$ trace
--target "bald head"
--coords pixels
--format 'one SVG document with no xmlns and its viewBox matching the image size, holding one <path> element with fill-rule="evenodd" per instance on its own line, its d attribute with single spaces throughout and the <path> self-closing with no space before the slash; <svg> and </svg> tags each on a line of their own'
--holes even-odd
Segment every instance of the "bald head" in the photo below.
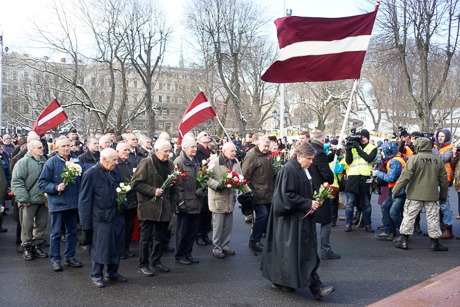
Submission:
<svg viewBox="0 0 460 307">
<path fill-rule="evenodd" d="M 232 160 L 235 158 L 236 154 L 236 148 L 235 144 L 232 143 L 234 142 L 228 142 L 224 144 L 222 148 L 223 149 L 223 153 L 226 158 Z"/>
<path fill-rule="evenodd" d="M 117 153 L 114 149 L 110 148 L 106 148 L 101 151 L 100 156 L 100 163 L 102 166 L 110 171 L 114 169 L 118 162 L 118 157 Z"/>
</svg>

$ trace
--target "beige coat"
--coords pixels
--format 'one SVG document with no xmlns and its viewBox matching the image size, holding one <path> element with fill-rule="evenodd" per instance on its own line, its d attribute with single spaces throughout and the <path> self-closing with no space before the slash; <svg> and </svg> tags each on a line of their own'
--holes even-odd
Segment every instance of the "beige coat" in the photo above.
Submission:
<svg viewBox="0 0 460 307">
<path fill-rule="evenodd" d="M 221 154 L 219 157 L 213 160 L 209 164 L 209 170 L 213 172 L 214 174 L 212 178 L 208 180 L 207 184 L 209 188 L 208 191 L 208 202 L 210 211 L 216 213 L 232 213 L 236 204 L 237 190 L 224 188 L 224 189 L 220 191 L 215 191 L 220 185 L 223 179 L 223 175 L 229 170 L 226 165 Z M 235 159 L 233 165 L 232 170 L 241 175 L 242 173 L 241 166 L 237 159 Z"/>
</svg>

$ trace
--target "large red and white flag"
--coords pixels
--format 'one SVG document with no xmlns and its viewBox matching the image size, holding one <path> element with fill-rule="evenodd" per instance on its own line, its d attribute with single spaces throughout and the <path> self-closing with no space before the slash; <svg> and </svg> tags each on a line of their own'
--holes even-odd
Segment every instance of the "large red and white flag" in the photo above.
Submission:
<svg viewBox="0 0 460 307">
<path fill-rule="evenodd" d="M 55 98 L 45 109 L 39 116 L 32 127 L 32 131 L 35 131 L 38 135 L 42 135 L 51 129 L 57 126 L 61 123 L 68 118 L 68 117 L 61 106 Z"/>
<path fill-rule="evenodd" d="M 327 81 L 347 79 L 359 79 L 362 65 L 367 50 L 378 8 L 378 3 L 374 12 L 355 16 L 336 18 L 302 17 L 286 17 L 280 18 L 275 21 L 279 43 L 280 53 L 278 58 L 260 78 L 266 82 L 281 83 Z"/>
<path fill-rule="evenodd" d="M 179 124 L 178 140 L 178 144 L 180 145 L 183 137 L 186 133 L 196 126 L 205 121 L 216 116 L 216 114 L 212 106 L 208 101 L 206 97 L 203 92 L 200 92 L 194 99 L 188 107 L 185 112 Z"/>
</svg>

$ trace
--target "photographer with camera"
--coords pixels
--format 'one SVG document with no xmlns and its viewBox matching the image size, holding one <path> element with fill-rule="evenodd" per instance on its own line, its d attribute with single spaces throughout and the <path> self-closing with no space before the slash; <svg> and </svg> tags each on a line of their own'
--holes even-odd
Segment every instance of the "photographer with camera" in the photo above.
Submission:
<svg viewBox="0 0 460 307">
<path fill-rule="evenodd" d="M 391 241 L 395 235 L 394 231 L 399 230 L 403 216 L 402 216 L 405 199 L 405 190 L 402 191 L 394 201 L 392 197 L 392 190 L 401 174 L 402 170 L 406 163 L 402 157 L 395 142 L 383 143 L 381 155 L 386 165 L 386 173 L 378 170 L 372 170 L 372 175 L 387 183 L 390 190 L 388 198 L 383 202 L 381 208 L 384 221 L 384 231 L 376 236 L 378 239 Z"/>
<path fill-rule="evenodd" d="M 346 147 L 346 163 L 350 165 L 347 184 L 346 187 L 347 201 L 346 210 L 346 225 L 345 232 L 349 232 L 352 230 L 353 214 L 353 206 L 360 196 L 363 209 L 365 230 L 371 233 L 375 232 L 371 227 L 371 217 L 372 209 L 370 201 L 371 196 L 369 186 L 366 180 L 370 179 L 372 167 L 377 154 L 377 147 L 369 143 L 370 136 L 368 131 L 364 129 L 359 132 L 360 138 L 354 135 L 347 137 L 348 141 Z"/>
<path fill-rule="evenodd" d="M 452 179 L 453 171 L 451 166 L 450 161 L 453 155 L 454 146 L 450 144 L 451 138 L 451 132 L 447 129 L 441 129 L 436 133 L 435 138 L 434 147 L 432 151 L 434 155 L 439 157 L 444 165 L 445 169 L 446 169 L 449 186 L 452 184 Z M 441 204 L 440 210 L 441 210 L 443 216 L 442 221 L 446 226 L 444 234 L 441 237 L 441 239 L 450 239 L 454 237 L 452 230 L 452 215 L 450 207 L 449 198 L 449 194 L 447 194 L 447 199 L 445 203 Z"/>
</svg>

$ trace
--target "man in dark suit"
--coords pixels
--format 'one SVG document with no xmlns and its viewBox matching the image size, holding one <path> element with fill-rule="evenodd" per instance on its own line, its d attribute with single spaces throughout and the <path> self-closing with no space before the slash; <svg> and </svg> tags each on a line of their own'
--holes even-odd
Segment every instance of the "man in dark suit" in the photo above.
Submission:
<svg viewBox="0 0 460 307">
<path fill-rule="evenodd" d="M 324 144 L 326 135 L 324 131 L 320 130 L 315 130 L 312 134 L 312 138 L 311 145 L 315 148 L 316 152 L 313 162 L 309 169 L 313 182 L 313 190 L 318 191 L 321 185 L 326 182 L 332 184 L 334 180 L 334 176 L 332 171 L 329 167 L 328 158 L 324 150 Z M 323 203 L 316 211 L 316 222 L 321 224 L 321 259 L 340 259 L 341 257 L 333 252 L 330 240 L 332 213 L 332 199 L 327 198 Z"/>
</svg>

